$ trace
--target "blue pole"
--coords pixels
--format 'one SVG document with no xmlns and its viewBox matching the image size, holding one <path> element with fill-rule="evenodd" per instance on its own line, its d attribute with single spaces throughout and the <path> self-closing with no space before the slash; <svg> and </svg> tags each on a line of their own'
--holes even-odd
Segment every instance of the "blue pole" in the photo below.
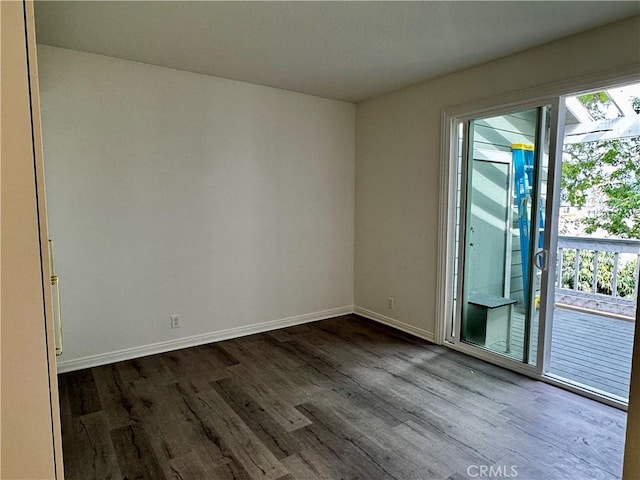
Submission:
<svg viewBox="0 0 640 480">
<path fill-rule="evenodd" d="M 515 192 L 518 210 L 518 223 L 520 236 L 521 261 L 523 288 L 525 303 L 528 296 L 529 260 L 530 237 L 531 235 L 530 228 L 530 208 L 534 173 L 533 169 L 534 155 L 534 149 L 533 145 L 525 144 L 512 144 L 512 158 L 514 166 L 514 170 Z"/>
</svg>

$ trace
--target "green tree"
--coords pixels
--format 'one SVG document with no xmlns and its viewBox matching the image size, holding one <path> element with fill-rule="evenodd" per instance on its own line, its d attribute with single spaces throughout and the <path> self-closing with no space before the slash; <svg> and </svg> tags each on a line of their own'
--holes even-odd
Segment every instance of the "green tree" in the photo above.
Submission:
<svg viewBox="0 0 640 480">
<path fill-rule="evenodd" d="M 565 145 L 562 174 L 562 200 L 572 206 L 581 208 L 587 206 L 589 199 L 602 198 L 601 204 L 582 219 L 586 233 L 590 234 L 601 229 L 614 236 L 625 238 L 640 238 L 640 137 L 633 137 Z M 613 104 L 605 92 L 598 92 L 577 97 L 595 120 L 605 119 L 607 112 Z M 640 105 L 640 99 L 636 98 L 631 103 Z"/>
<path fill-rule="evenodd" d="M 613 102 L 605 91 L 600 92 L 591 93 L 578 96 L 578 100 L 582 103 L 594 120 L 601 120 L 605 119 L 610 108 L 613 104 Z M 618 117 L 622 116 L 618 113 Z"/>
<path fill-rule="evenodd" d="M 582 219 L 586 233 L 592 233 L 600 229 L 620 238 L 640 238 L 640 137 L 566 145 L 562 171 L 562 200 L 575 207 L 585 207 L 590 196 L 601 194 L 604 202 L 597 211 L 589 212 L 588 216 Z"/>
</svg>

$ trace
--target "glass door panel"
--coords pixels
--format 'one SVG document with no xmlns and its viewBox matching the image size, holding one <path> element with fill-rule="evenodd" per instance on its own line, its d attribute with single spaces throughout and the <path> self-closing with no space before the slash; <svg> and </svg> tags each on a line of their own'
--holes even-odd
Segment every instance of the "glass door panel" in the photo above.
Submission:
<svg viewBox="0 0 640 480">
<path fill-rule="evenodd" d="M 545 158 L 548 158 L 548 123 L 549 107 L 541 107 L 492 117 L 472 120 L 468 122 L 467 151 L 464 168 L 466 175 L 464 202 L 464 222 L 460 222 L 461 227 L 461 268 L 460 337 L 461 341 L 522 362 L 535 361 L 537 329 L 536 322 L 540 291 L 540 269 L 534 266 L 534 260 L 542 268 L 546 260 L 541 252 L 543 245 L 544 212 L 541 192 L 546 190 Z"/>
</svg>

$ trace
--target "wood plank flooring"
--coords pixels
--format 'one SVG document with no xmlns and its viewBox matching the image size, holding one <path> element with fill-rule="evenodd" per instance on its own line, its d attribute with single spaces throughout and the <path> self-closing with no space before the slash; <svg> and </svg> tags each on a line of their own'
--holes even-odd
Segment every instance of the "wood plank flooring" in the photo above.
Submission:
<svg viewBox="0 0 640 480">
<path fill-rule="evenodd" d="M 352 315 L 319 322 L 60 375 L 60 390 L 66 479 L 102 479 L 313 480 L 362 479 L 417 480 L 478 478 L 481 467 L 496 473 L 517 471 L 517 479 L 611 479 L 620 477 L 626 413 Z"/>
</svg>

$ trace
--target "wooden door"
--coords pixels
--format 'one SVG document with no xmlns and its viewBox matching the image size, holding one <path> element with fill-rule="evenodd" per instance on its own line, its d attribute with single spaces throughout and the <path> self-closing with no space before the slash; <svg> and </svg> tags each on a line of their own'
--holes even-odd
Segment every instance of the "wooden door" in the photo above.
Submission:
<svg viewBox="0 0 640 480">
<path fill-rule="evenodd" d="M 1 1 L 0 6 L 1 40 L 1 119 L 0 222 L 1 227 L 0 270 L 0 356 L 1 360 L 0 423 L 0 479 L 63 479 L 60 428 L 49 264 L 37 77 L 33 7 L 31 2 Z"/>
</svg>

